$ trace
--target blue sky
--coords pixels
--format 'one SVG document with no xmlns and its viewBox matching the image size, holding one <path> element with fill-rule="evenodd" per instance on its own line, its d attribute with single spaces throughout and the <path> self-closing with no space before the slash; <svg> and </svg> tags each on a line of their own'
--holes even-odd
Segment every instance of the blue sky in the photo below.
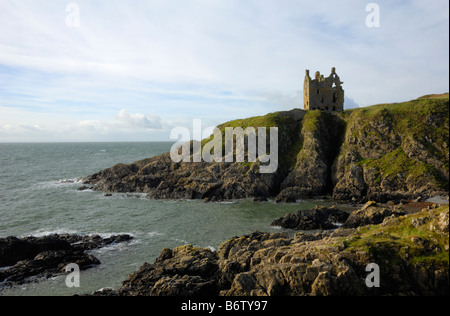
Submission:
<svg viewBox="0 0 450 316">
<path fill-rule="evenodd" d="M 107 0 L 54 1 L 36 0 L 0 0 L 0 142 L 43 141 L 145 141 L 168 140 L 172 128 L 176 126 L 191 127 L 193 119 L 201 119 L 205 126 L 213 126 L 229 120 L 302 107 L 302 90 L 305 68 L 328 75 L 332 67 L 336 67 L 346 94 L 345 108 L 409 100 L 425 94 L 449 92 L 449 5 L 447 0 L 392 0 L 375 2 L 380 7 L 380 27 L 366 27 L 366 6 L 370 1 L 346 0 L 341 1 L 263 0 Z M 70 28 L 66 21 L 76 13 L 68 4 L 74 4 L 78 11 L 79 25 Z"/>
</svg>

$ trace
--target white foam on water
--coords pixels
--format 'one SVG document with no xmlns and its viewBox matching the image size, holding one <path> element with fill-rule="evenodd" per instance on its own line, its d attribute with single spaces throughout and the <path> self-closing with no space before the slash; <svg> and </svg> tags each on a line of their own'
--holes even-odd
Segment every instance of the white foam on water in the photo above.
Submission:
<svg viewBox="0 0 450 316">
<path fill-rule="evenodd" d="M 216 202 L 214 203 L 226 205 L 236 204 L 239 202 L 234 200 L 232 201 L 222 201 Z"/>
<path fill-rule="evenodd" d="M 68 229 L 57 229 L 49 230 L 45 229 L 41 229 L 34 232 L 20 236 L 21 237 L 27 237 L 31 236 L 36 237 L 41 237 L 53 235 L 57 234 L 60 235 L 65 234 L 78 235 L 82 235 L 80 232 Z"/>
<path fill-rule="evenodd" d="M 212 246 L 208 246 L 205 248 L 209 248 L 212 252 L 216 252 L 218 250 L 214 247 Z"/>
<path fill-rule="evenodd" d="M 58 187 L 68 187 L 81 184 L 82 180 L 79 178 L 73 178 L 69 179 L 64 179 L 47 181 L 39 182 L 32 185 L 32 186 L 37 188 L 40 189 L 54 189 Z"/>
<path fill-rule="evenodd" d="M 158 236 L 162 236 L 165 234 L 155 231 L 151 231 L 153 232 L 149 232 L 148 231 L 147 236 L 152 238 Z"/>
<path fill-rule="evenodd" d="M 80 178 L 69 178 L 71 179 L 66 179 L 58 180 L 59 183 L 68 184 L 80 184 L 82 183 L 82 179 Z"/>
<path fill-rule="evenodd" d="M 27 237 L 31 236 L 36 237 L 41 237 L 53 235 L 57 234 L 58 235 L 69 234 L 69 235 L 92 236 L 93 236 L 97 235 L 104 239 L 119 235 L 128 235 L 134 238 L 136 237 L 134 233 L 128 232 L 117 232 L 119 233 L 113 232 L 114 233 L 108 232 L 109 233 L 101 232 L 96 232 L 88 233 L 88 234 L 73 230 L 69 229 L 59 228 L 55 229 L 40 229 L 30 233 L 31 234 L 26 234 L 19 236 L 22 237 Z"/>
</svg>

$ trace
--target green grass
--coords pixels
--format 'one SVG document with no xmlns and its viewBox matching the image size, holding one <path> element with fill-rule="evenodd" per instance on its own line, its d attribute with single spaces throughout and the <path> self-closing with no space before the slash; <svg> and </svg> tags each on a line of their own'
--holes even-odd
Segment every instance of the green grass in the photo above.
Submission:
<svg viewBox="0 0 450 316">
<path fill-rule="evenodd" d="M 448 235 L 441 234 L 429 229 L 430 225 L 434 225 L 436 218 L 430 220 L 421 226 L 415 227 L 412 224 L 412 220 L 425 217 L 432 218 L 437 216 L 443 212 L 448 212 L 449 206 L 443 206 L 436 209 L 421 212 L 406 216 L 399 217 L 386 225 L 370 225 L 359 228 L 356 235 L 350 240 L 343 239 L 348 251 L 363 251 L 369 253 L 372 257 L 381 260 L 388 260 L 391 265 L 397 264 L 401 261 L 406 260 L 413 264 L 428 264 L 432 263 L 439 267 L 444 267 L 449 265 L 449 253 L 445 249 L 445 245 L 449 244 Z M 422 246 L 413 239 L 421 239 L 427 244 L 426 248 Z"/>
<path fill-rule="evenodd" d="M 263 116 L 259 116 L 245 119 L 240 119 L 228 122 L 217 127 L 224 131 L 224 127 L 240 127 L 244 129 L 248 127 L 264 127 L 268 128 L 273 127 L 281 127 L 285 124 L 289 124 L 291 121 L 290 117 L 280 116 L 278 112 L 272 113 Z"/>
<path fill-rule="evenodd" d="M 279 115 L 278 112 L 267 114 L 267 115 L 235 120 L 222 124 L 217 127 L 222 133 L 223 144 L 222 149 L 225 153 L 225 146 L 224 142 L 225 138 L 225 129 L 228 127 L 234 128 L 239 127 L 244 130 L 249 127 L 253 127 L 257 133 L 259 127 L 265 127 L 267 135 L 269 135 L 271 127 L 278 127 L 279 145 L 278 157 L 280 166 L 285 169 L 291 168 L 295 165 L 296 159 L 296 155 L 301 148 L 300 135 L 298 129 L 298 124 L 291 117 Z M 211 136 L 203 140 L 202 141 L 202 149 L 212 138 L 212 134 Z M 252 163 L 250 162 L 244 162 L 242 166 L 250 167 Z M 267 142 L 268 154 L 269 150 L 269 142 Z"/>
<path fill-rule="evenodd" d="M 326 114 L 325 112 L 318 110 L 314 110 L 312 111 L 308 111 L 305 115 L 302 123 L 303 125 L 302 130 L 308 132 L 313 133 L 317 130 L 320 117 L 324 114 Z"/>
</svg>

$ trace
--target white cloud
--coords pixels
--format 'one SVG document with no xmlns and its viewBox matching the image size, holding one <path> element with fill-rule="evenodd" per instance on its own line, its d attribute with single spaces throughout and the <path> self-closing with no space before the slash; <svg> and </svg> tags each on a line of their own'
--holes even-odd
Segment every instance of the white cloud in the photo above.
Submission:
<svg viewBox="0 0 450 316">
<path fill-rule="evenodd" d="M 155 129 L 161 129 L 162 125 L 161 118 L 157 116 L 153 115 L 146 115 L 137 113 L 135 114 L 130 114 L 123 108 L 119 113 L 117 117 L 119 123 L 123 126 L 127 128 L 132 128 Z"/>
<path fill-rule="evenodd" d="M 199 0 L 97 1 L 77 0 L 80 11 L 80 28 L 66 27 L 66 1 L 40 1 L 0 0 L 0 30 L 7 30 L 0 33 L 0 107 L 21 109 L 22 116 L 0 112 L 0 123 L 36 125 L 52 130 L 61 129 L 64 121 L 73 127 L 95 130 L 104 136 L 119 132 L 130 134 L 137 130 L 153 133 L 161 132 L 169 120 L 199 118 L 222 121 L 302 106 L 302 87 L 305 68 L 327 74 L 334 65 L 344 83 L 344 90 L 351 106 L 408 100 L 423 94 L 445 92 L 448 88 L 449 51 L 448 46 L 448 0 L 378 1 L 381 12 L 381 28 L 366 28 L 365 2 L 350 0 L 337 1 L 323 0 L 319 3 L 296 0 Z"/>
<path fill-rule="evenodd" d="M 61 120 L 55 116 L 46 121 L 45 125 L 41 125 L 27 122 L 15 123 L 10 123 L 0 120 L 0 142 L 44 141 L 76 141 L 81 139 L 87 141 L 107 141 L 122 140 L 127 135 L 143 141 L 156 140 L 152 135 L 153 132 L 157 132 L 159 137 L 168 140 L 163 134 L 169 134 L 168 130 L 174 125 L 171 122 L 162 120 L 159 116 L 153 115 L 146 115 L 138 113 L 129 113 L 125 110 L 121 110 L 118 114 L 109 119 L 105 119 L 74 121 Z M 19 121 L 16 115 L 20 116 L 21 111 L 13 111 L 8 114 L 8 119 L 14 121 Z M 0 107 L 0 111 L 6 111 L 8 110 Z"/>
<path fill-rule="evenodd" d="M 163 120 L 159 117 L 155 115 L 146 115 L 138 113 L 128 113 L 124 108 L 115 116 L 109 120 L 86 120 L 78 122 L 75 126 L 70 127 L 70 129 L 83 133 L 96 133 L 105 136 L 110 136 L 118 133 L 146 133 L 157 130 L 163 129 Z"/>
</svg>

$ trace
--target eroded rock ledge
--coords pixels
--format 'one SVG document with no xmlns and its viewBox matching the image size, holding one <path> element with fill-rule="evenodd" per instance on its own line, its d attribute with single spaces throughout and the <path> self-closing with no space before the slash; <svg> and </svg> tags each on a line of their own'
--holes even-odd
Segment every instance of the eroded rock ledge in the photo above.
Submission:
<svg viewBox="0 0 450 316">
<path fill-rule="evenodd" d="M 127 235 L 117 235 L 106 238 L 96 235 L 91 235 L 87 236 L 71 234 L 55 234 L 41 237 L 29 237 L 19 238 L 11 236 L 4 238 L 0 238 L 0 283 L 4 286 L 24 283 L 33 278 L 50 277 L 65 272 L 65 267 L 72 262 L 78 264 L 81 270 L 100 264 L 100 260 L 84 251 L 103 247 L 109 244 L 128 241 L 134 237 Z"/>
<path fill-rule="evenodd" d="M 136 272 L 129 276 L 120 289 L 97 292 L 93 295 L 144 295 L 187 296 L 208 295 L 212 296 L 259 295 L 449 295 L 449 209 L 447 205 L 408 215 L 386 217 L 380 225 L 370 225 L 357 228 L 344 228 L 312 234 L 298 233 L 290 239 L 286 233 L 267 233 L 257 232 L 240 237 L 235 237 L 223 243 L 216 252 L 191 246 L 183 246 L 172 249 L 164 249 L 153 264 L 146 263 Z M 365 269 L 369 263 L 377 263 L 380 268 L 381 287 L 368 288 L 365 282 L 368 273 Z"/>
</svg>

